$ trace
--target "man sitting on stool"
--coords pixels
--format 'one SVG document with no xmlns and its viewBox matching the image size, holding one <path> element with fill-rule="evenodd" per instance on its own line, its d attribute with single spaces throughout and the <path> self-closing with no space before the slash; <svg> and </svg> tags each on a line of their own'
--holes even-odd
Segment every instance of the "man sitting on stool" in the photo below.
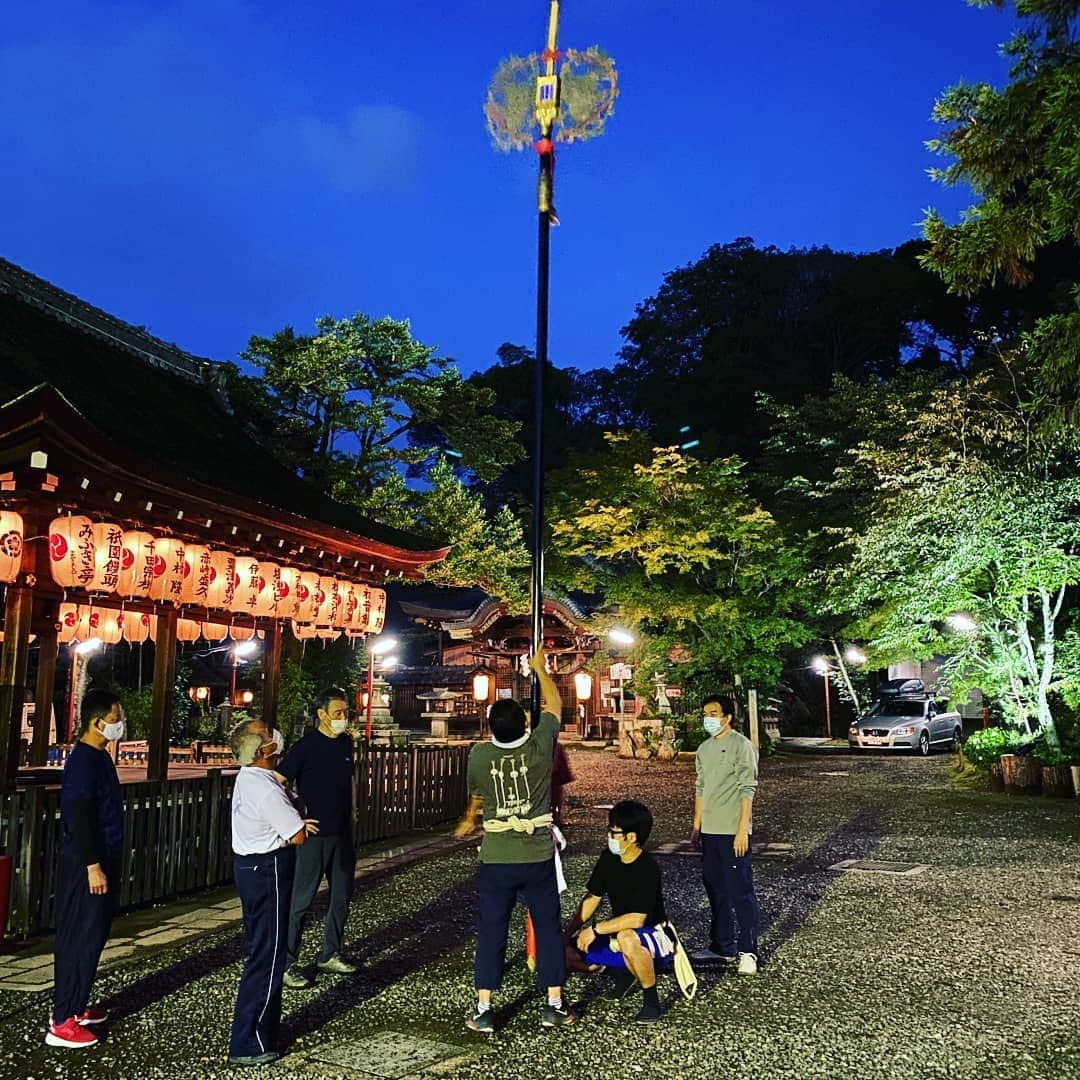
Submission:
<svg viewBox="0 0 1080 1080">
<path fill-rule="evenodd" d="M 638 982 L 644 991 L 644 1004 L 634 1019 L 641 1023 L 653 1023 L 661 1017 L 655 973 L 672 968 L 676 945 L 665 929 L 666 916 L 663 905 L 660 868 L 653 856 L 642 849 L 652 829 L 652 813 L 640 801 L 622 800 L 609 811 L 608 850 L 602 853 L 592 872 L 577 918 L 582 924 L 592 920 L 606 895 L 613 911 L 609 919 L 596 921 L 580 930 L 574 943 L 590 969 L 613 968 L 619 971 L 614 984 L 606 996 L 621 998 Z"/>
<path fill-rule="evenodd" d="M 235 881 L 242 904 L 246 960 L 239 986 L 230 1039 L 230 1064 L 260 1066 L 281 1056 L 275 1045 L 280 1019 L 283 975 L 286 967 L 286 937 L 294 868 L 294 852 L 317 828 L 317 821 L 301 819 L 273 770 L 278 747 L 264 724 L 259 720 L 239 722 L 230 733 L 230 746 L 240 768 L 232 794 L 232 837 Z"/>
</svg>

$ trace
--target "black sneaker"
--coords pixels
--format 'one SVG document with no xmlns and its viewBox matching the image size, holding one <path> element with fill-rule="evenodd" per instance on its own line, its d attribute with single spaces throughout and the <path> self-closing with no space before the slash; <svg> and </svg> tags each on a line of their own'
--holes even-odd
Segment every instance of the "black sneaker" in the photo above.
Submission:
<svg viewBox="0 0 1080 1080">
<path fill-rule="evenodd" d="M 638 985 L 637 979 L 631 972 L 624 970 L 617 973 L 610 984 L 602 991 L 600 996 L 606 999 L 619 1000 L 630 994 Z"/>
<path fill-rule="evenodd" d="M 662 1014 L 660 1006 L 646 1002 L 642 1007 L 634 1018 L 634 1022 L 645 1024 L 654 1023 L 661 1019 Z"/>
<path fill-rule="evenodd" d="M 262 1054 L 247 1056 L 229 1056 L 229 1062 L 231 1065 L 242 1066 L 257 1066 L 267 1064 L 277 1060 L 281 1057 L 280 1053 L 273 1051 L 269 1051 Z"/>
<path fill-rule="evenodd" d="M 302 989 L 311 989 L 314 985 L 313 980 L 298 966 L 294 965 L 286 970 L 283 976 L 283 983 L 284 987 L 297 990 Z"/>
<path fill-rule="evenodd" d="M 544 1009 L 541 1019 L 541 1025 L 545 1028 L 552 1028 L 564 1026 L 574 1023 L 577 1017 L 569 1010 L 564 1005 L 558 1008 L 548 1003 Z"/>
<path fill-rule="evenodd" d="M 482 1012 L 478 1010 L 473 1013 L 466 1021 L 466 1027 L 473 1031 L 484 1034 L 493 1034 L 495 1029 L 492 1011 L 490 1008 Z"/>
</svg>

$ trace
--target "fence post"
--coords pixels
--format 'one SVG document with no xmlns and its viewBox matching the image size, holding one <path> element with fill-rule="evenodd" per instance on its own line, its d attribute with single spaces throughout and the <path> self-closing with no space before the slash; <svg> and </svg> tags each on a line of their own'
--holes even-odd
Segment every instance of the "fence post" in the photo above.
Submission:
<svg viewBox="0 0 1080 1080">
<path fill-rule="evenodd" d="M 34 864 L 37 853 L 45 846 L 40 843 L 42 787 L 35 784 L 13 798 L 12 815 L 19 815 L 18 802 L 22 802 L 21 813 L 23 828 L 17 863 L 13 870 L 12 909 L 11 925 L 14 933 L 25 937 L 37 932 L 41 927 L 41 909 L 35 911 L 33 901 L 34 886 L 42 880 Z"/>
<path fill-rule="evenodd" d="M 206 882 L 196 883 L 208 885 L 219 883 L 219 866 L 221 843 L 221 817 L 222 788 L 221 769 L 208 769 L 206 776 L 207 781 L 205 796 L 208 800 L 208 837 L 209 843 L 206 864 Z M 192 807 L 194 817 L 196 808 Z"/>
<path fill-rule="evenodd" d="M 409 777 L 410 788 L 409 793 L 409 830 L 415 830 L 417 826 L 417 814 L 420 774 L 419 764 L 420 764 L 419 747 L 412 745 L 409 749 L 410 760 Z"/>
</svg>

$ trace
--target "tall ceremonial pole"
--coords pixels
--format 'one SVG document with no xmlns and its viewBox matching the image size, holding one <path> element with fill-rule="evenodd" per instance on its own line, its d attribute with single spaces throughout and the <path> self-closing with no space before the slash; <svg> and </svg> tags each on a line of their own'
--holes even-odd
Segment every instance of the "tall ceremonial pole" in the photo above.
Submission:
<svg viewBox="0 0 1080 1080">
<path fill-rule="evenodd" d="M 536 147 L 539 159 L 539 172 L 537 190 L 538 226 L 537 269 L 537 317 L 534 374 L 533 509 L 531 596 L 532 613 L 531 640 L 533 654 L 537 653 L 543 646 L 544 557 L 544 383 L 548 354 L 550 259 L 550 226 L 557 221 L 554 206 L 554 144 L 552 133 L 560 109 L 560 82 L 556 67 L 558 58 L 557 41 L 560 0 L 550 0 L 546 48 L 542 56 L 542 72 L 536 79 L 535 114 L 540 131 Z M 534 673 L 531 688 L 531 709 L 534 722 L 539 718 L 541 706 L 539 679 Z"/>
</svg>

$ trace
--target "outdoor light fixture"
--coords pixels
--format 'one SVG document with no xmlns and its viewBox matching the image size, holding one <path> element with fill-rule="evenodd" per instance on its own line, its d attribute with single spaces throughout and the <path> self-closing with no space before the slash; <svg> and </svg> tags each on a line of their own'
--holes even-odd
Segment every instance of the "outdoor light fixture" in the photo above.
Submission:
<svg viewBox="0 0 1080 1080">
<path fill-rule="evenodd" d="M 481 672 L 477 672 L 473 677 L 473 699 L 479 702 L 488 700 L 490 689 L 490 678 L 488 674 Z"/>
<path fill-rule="evenodd" d="M 209 687 L 203 686 L 189 688 L 189 695 L 194 702 L 198 703 L 202 703 L 208 700 L 210 693 Z"/>
<path fill-rule="evenodd" d="M 867 662 L 867 656 L 861 650 L 854 646 L 848 646 L 845 651 L 844 656 L 847 661 L 854 665 L 860 665 Z"/>
<path fill-rule="evenodd" d="M 811 666 L 816 673 L 822 676 L 828 675 L 831 669 L 828 660 L 823 656 L 818 656 L 812 661 Z"/>
<path fill-rule="evenodd" d="M 396 666 L 399 662 L 397 656 L 388 656 L 381 659 L 380 661 L 382 670 L 389 670 Z"/>
<path fill-rule="evenodd" d="M 77 644 L 75 648 L 76 654 L 80 656 L 86 656 L 99 649 L 102 645 L 101 639 L 97 637 L 92 637 Z"/>
<path fill-rule="evenodd" d="M 244 690 L 240 696 L 241 702 L 246 705 L 248 705 L 252 703 L 254 699 L 254 693 L 250 690 Z"/>
<path fill-rule="evenodd" d="M 593 680 L 592 675 L 585 671 L 581 671 L 575 674 L 574 680 L 576 697 L 580 701 L 588 700 L 591 697 Z"/>
<path fill-rule="evenodd" d="M 974 632 L 977 628 L 977 624 L 972 616 L 964 612 L 956 612 L 946 619 L 947 625 L 953 630 L 960 633 L 969 633 Z"/>
<path fill-rule="evenodd" d="M 396 637 L 388 636 L 382 636 L 370 644 L 369 651 L 375 655 L 380 655 L 389 651 L 396 647 L 397 643 Z"/>
<path fill-rule="evenodd" d="M 253 638 L 248 640 L 236 643 L 233 647 L 233 653 L 235 658 L 243 658 L 251 655 L 258 649 L 258 641 Z"/>
<path fill-rule="evenodd" d="M 635 638 L 630 632 L 617 628 L 612 628 L 607 631 L 607 635 L 609 639 L 617 644 L 629 646 L 635 644 Z"/>
</svg>

